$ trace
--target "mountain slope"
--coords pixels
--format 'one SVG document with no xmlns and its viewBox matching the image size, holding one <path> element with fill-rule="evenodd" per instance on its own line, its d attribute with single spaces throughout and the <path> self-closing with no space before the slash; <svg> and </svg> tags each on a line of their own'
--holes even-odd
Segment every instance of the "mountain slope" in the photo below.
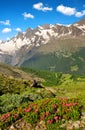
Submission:
<svg viewBox="0 0 85 130">
<path fill-rule="evenodd" d="M 27 73 L 22 70 L 21 68 L 10 66 L 6 64 L 0 63 L 0 75 L 10 77 L 17 79 L 28 80 L 33 81 L 33 79 L 39 80 L 43 80 L 37 76 L 33 74 L 30 73 L 32 72 Z"/>
<path fill-rule="evenodd" d="M 46 69 L 55 71 L 73 72 L 73 71 L 81 70 L 79 66 L 80 62 L 82 65 L 82 69 L 84 69 L 85 59 L 84 55 L 85 41 L 85 19 L 82 20 L 69 26 L 59 25 L 60 24 L 51 25 L 47 24 L 42 26 L 38 26 L 36 29 L 32 29 L 30 28 L 25 31 L 26 32 L 20 33 L 15 37 L 14 37 L 10 40 L 5 42 L 1 42 L 0 45 L 0 62 L 2 62 L 13 65 L 30 67 L 40 69 Z M 82 52 L 81 49 L 83 50 L 83 55 L 80 53 Z M 77 69 L 78 70 L 75 70 L 75 65 Z M 78 56 L 77 58 L 77 54 L 78 52 Z"/>
<path fill-rule="evenodd" d="M 72 53 L 65 53 L 58 55 L 55 53 L 44 54 L 40 55 L 41 54 L 37 55 L 36 55 L 30 59 L 26 61 L 21 65 L 27 67 L 29 66 L 31 68 L 38 69 L 47 70 L 60 72 L 69 73 L 84 74 L 85 74 L 85 48 L 81 48 L 80 50 L 76 52 L 71 54 Z"/>
</svg>

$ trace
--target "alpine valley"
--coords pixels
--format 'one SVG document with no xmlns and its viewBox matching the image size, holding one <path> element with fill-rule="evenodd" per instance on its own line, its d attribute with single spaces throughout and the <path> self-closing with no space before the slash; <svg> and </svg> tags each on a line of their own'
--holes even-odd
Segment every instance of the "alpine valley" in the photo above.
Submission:
<svg viewBox="0 0 85 130">
<path fill-rule="evenodd" d="M 24 32 L 23 33 L 19 32 L 18 35 L 7 41 L 4 41 L 6 42 L 0 40 L 0 62 L 9 64 L 15 66 L 22 66 L 36 69 L 43 70 L 47 70 L 61 72 L 68 73 L 79 74 L 83 75 L 85 71 L 85 19 L 82 20 L 71 25 L 65 26 L 66 25 L 57 24 L 53 25 L 49 24 L 46 24 L 42 26 L 39 26 L 35 29 L 30 28 L 28 29 Z"/>
<path fill-rule="evenodd" d="M 42 26 L 39 26 L 35 29 L 28 28 L 24 33 L 19 32 L 18 35 L 7 41 L 0 41 L 0 130 L 85 130 L 85 19 L 68 26 L 58 24 L 52 25 L 46 24 Z M 10 23 L 7 20 L 5 24 Z M 44 7 L 45 10 L 49 8 Z"/>
</svg>

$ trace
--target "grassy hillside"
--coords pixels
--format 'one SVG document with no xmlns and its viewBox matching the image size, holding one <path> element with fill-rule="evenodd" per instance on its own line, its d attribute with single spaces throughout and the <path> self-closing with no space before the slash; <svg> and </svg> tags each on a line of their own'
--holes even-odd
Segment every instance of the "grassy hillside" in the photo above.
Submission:
<svg viewBox="0 0 85 130">
<path fill-rule="evenodd" d="M 49 71 L 44 71 L 40 70 L 40 71 L 27 68 L 20 68 L 12 67 L 5 65 L 0 65 L 2 66 L 0 67 L 5 69 L 1 70 L 2 74 L 0 74 L 0 119 L 1 119 L 0 123 L 0 127 L 4 130 L 9 130 L 10 125 L 15 124 L 19 122 L 21 122 L 20 127 L 23 122 L 24 123 L 26 127 L 26 123 L 31 123 L 29 124 L 33 126 L 31 127 L 35 127 L 35 125 L 41 121 L 41 116 L 45 127 L 49 130 L 56 129 L 60 129 L 60 126 L 64 122 L 62 121 L 63 119 L 65 123 L 69 120 L 79 120 L 81 116 L 81 112 L 85 112 L 85 76 L 76 76 L 69 74 L 60 73 Z M 28 78 L 30 73 L 31 77 L 31 78 L 36 79 L 42 87 L 42 88 L 37 87 L 33 87 L 33 81 L 26 77 L 22 78 L 17 78 L 17 74 L 16 77 L 13 72 L 14 70 L 18 70 L 17 71 L 21 76 L 22 77 L 21 73 L 28 75 Z M 71 105 L 69 110 L 67 105 Z M 6 73 L 4 75 L 4 73 L 6 69 Z M 10 73 L 7 72 L 11 71 L 10 72 Z M 66 129 L 64 128 L 65 129 L 61 129 L 62 130 Z M 43 80 L 38 80 L 41 79 Z"/>
<path fill-rule="evenodd" d="M 26 79 L 31 77 L 30 73 L 29 75 L 21 70 L 18 69 L 18 68 L 10 66 L 6 64 L 0 63 L 0 74 L 3 74 L 7 76 L 11 76 L 17 78 L 21 78 Z"/>
<path fill-rule="evenodd" d="M 58 52 L 45 54 L 41 53 L 43 54 L 37 54 L 33 57 L 32 58 L 25 61 L 22 65 L 22 66 L 36 69 L 41 70 L 56 71 L 56 72 L 69 73 L 77 75 L 84 75 L 85 69 L 85 48 L 80 48 L 80 50 L 75 52 L 76 53 L 61 52 L 62 53 Z"/>
<path fill-rule="evenodd" d="M 30 72 L 35 75 L 40 77 L 44 79 L 43 83 L 42 81 L 43 86 L 48 87 L 50 88 L 48 89 L 53 88 L 51 89 L 56 91 L 54 91 L 57 96 L 64 97 L 71 97 L 69 98 L 73 97 L 77 97 L 81 98 L 82 102 L 84 102 L 85 105 L 85 98 L 84 100 L 85 92 L 85 76 L 81 76 L 69 74 L 60 73 L 48 71 L 44 71 L 40 70 L 41 71 L 26 68 L 22 68 L 24 71 L 29 73 Z"/>
</svg>

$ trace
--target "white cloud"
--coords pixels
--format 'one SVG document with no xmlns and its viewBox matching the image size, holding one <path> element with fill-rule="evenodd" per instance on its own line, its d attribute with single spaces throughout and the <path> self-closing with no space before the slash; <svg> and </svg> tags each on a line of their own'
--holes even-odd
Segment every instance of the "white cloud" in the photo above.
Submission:
<svg viewBox="0 0 85 130">
<path fill-rule="evenodd" d="M 12 31 L 12 29 L 10 28 L 4 28 L 2 31 L 2 33 L 8 33 Z"/>
<path fill-rule="evenodd" d="M 21 28 L 16 28 L 15 31 L 20 32 L 22 31 Z"/>
<path fill-rule="evenodd" d="M 85 5 L 82 6 L 85 7 Z"/>
<path fill-rule="evenodd" d="M 7 25 L 11 25 L 10 22 L 10 20 L 5 20 L 7 21 L 0 21 L 0 24 Z"/>
<path fill-rule="evenodd" d="M 42 4 L 44 3 L 39 2 L 39 3 L 33 5 L 33 8 L 38 10 L 45 11 L 52 11 L 54 9 L 52 8 L 46 7 Z"/>
<path fill-rule="evenodd" d="M 84 10 L 80 12 L 76 12 L 75 15 L 77 17 L 81 17 L 85 15 L 85 10 Z"/>
<path fill-rule="evenodd" d="M 33 19 L 34 17 L 32 14 L 24 12 L 22 15 L 24 16 L 24 19 L 28 19 L 29 18 Z"/>
<path fill-rule="evenodd" d="M 75 14 L 76 13 L 76 9 L 74 8 L 69 7 L 61 5 L 59 5 L 56 9 L 57 11 L 63 13 L 65 15 L 69 15 L 70 16 Z"/>
<path fill-rule="evenodd" d="M 56 11 L 57 11 L 65 15 L 72 16 L 70 15 L 74 15 L 76 17 L 81 17 L 85 15 L 85 10 L 83 10 L 80 12 L 77 11 L 76 8 L 73 8 L 62 5 L 58 5 L 60 6 L 57 6 Z"/>
</svg>

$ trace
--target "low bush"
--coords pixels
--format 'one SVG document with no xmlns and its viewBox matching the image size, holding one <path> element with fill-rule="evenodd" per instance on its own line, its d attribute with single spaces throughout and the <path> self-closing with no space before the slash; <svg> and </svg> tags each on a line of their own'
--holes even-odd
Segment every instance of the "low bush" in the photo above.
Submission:
<svg viewBox="0 0 85 130">
<path fill-rule="evenodd" d="M 30 87 L 30 81 L 28 80 L 24 81 L 23 79 L 18 79 L 11 77 L 1 74 L 0 75 L 0 96 L 7 93 L 13 93 L 18 94 L 22 92 L 28 90 L 26 89 Z"/>
<path fill-rule="evenodd" d="M 22 118 L 27 122 L 33 125 L 36 123 L 37 123 L 42 120 L 46 122 L 47 127 L 50 127 L 50 125 L 55 124 L 61 124 L 63 119 L 66 121 L 67 120 L 78 120 L 81 116 L 81 105 L 78 99 L 69 99 L 65 98 L 67 99 L 59 98 L 60 99 L 54 98 L 50 98 L 39 100 L 38 100 L 32 103 L 24 105 L 23 107 L 17 109 L 17 110 L 11 112 L 5 113 L 7 114 L 2 114 L 0 118 L 1 120 L 0 122 L 1 128 L 4 128 L 8 126 L 17 120 L 21 118 Z"/>
</svg>

